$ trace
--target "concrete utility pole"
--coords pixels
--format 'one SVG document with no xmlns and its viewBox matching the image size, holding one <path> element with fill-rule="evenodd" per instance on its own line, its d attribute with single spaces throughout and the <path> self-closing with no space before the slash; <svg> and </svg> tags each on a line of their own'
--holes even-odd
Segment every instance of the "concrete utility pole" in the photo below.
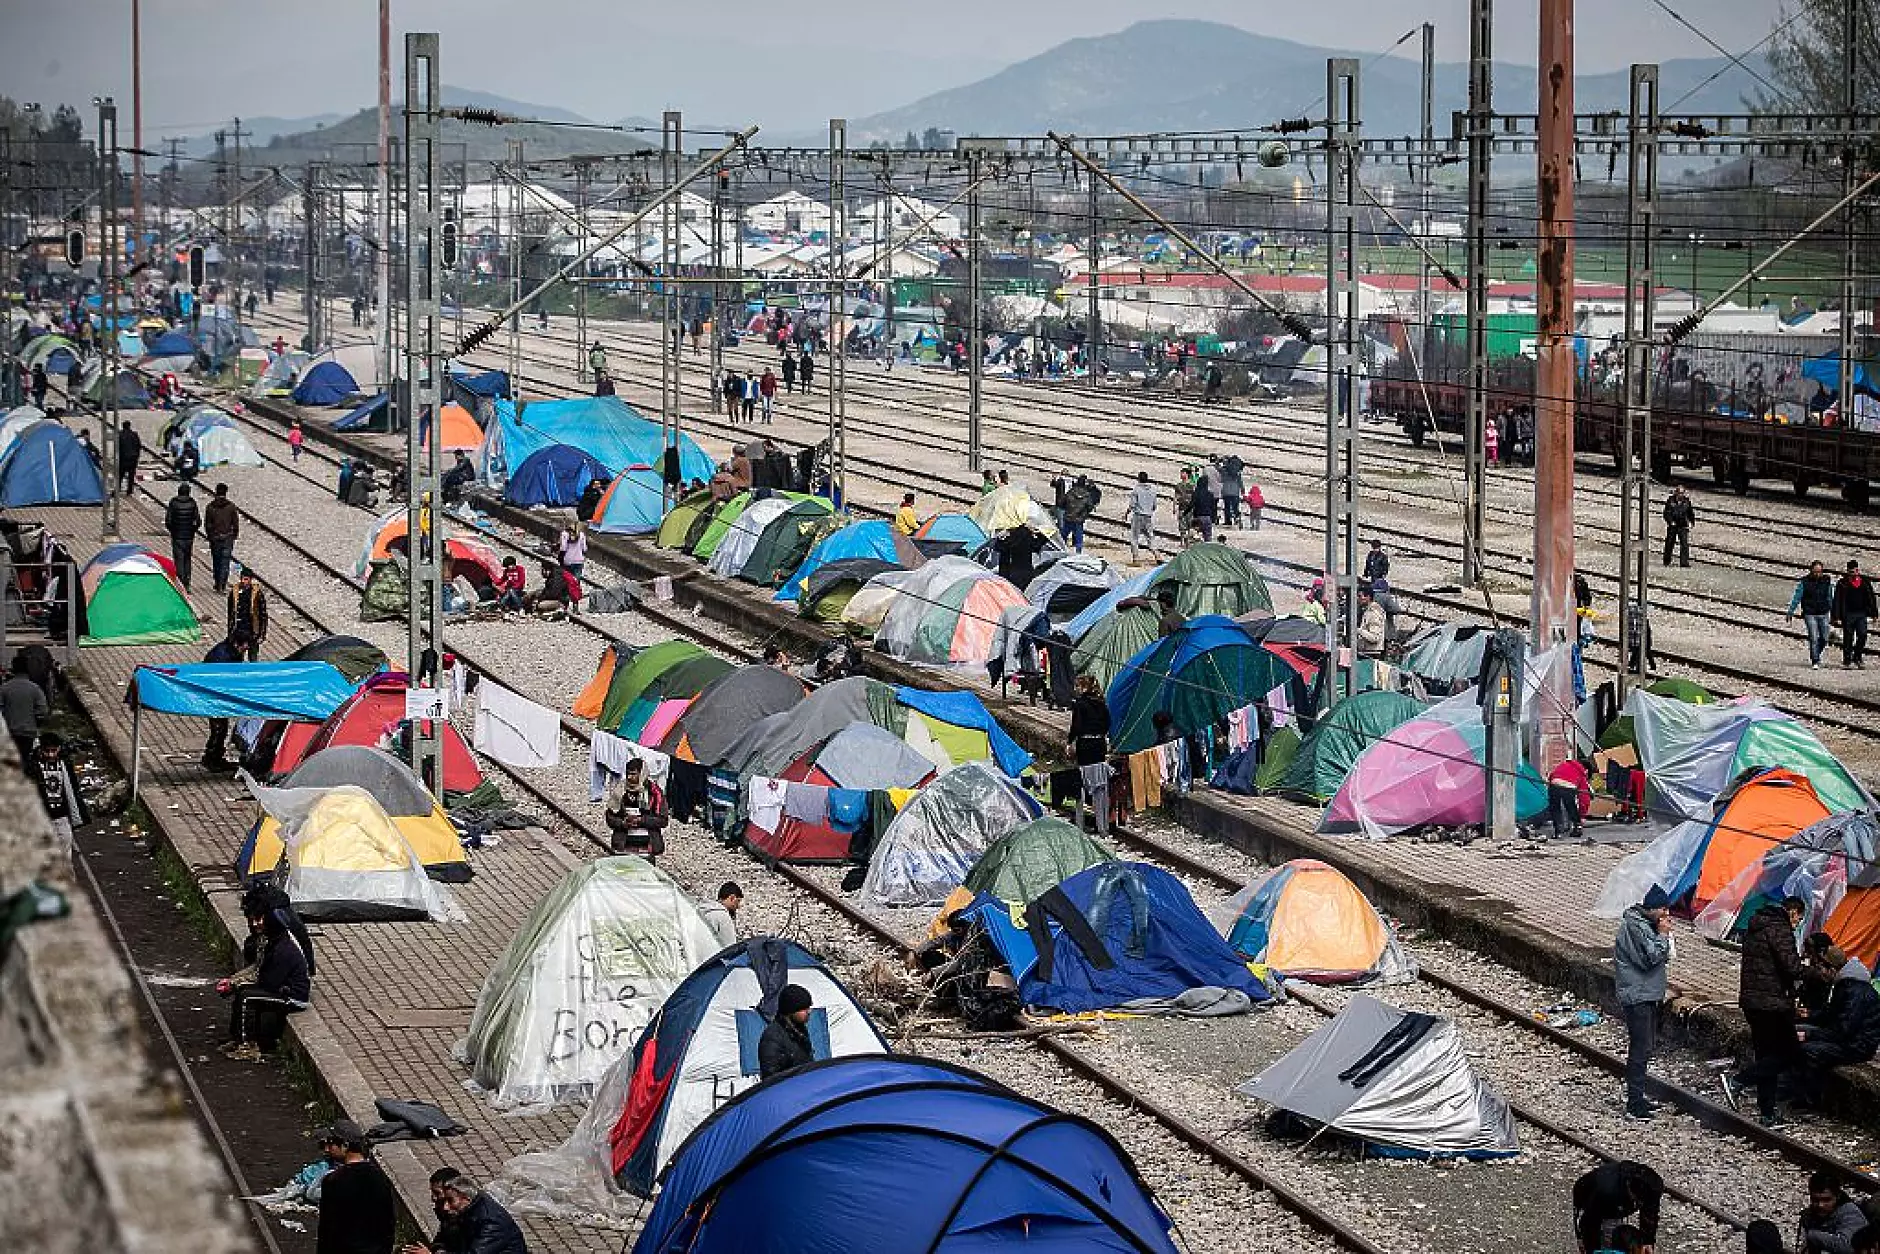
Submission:
<svg viewBox="0 0 1880 1254">
<path fill-rule="evenodd" d="M 325 228 L 323 223 L 320 186 L 324 170 L 320 163 L 310 163 L 306 170 L 303 186 L 303 260 L 304 276 L 303 309 L 306 326 L 306 349 L 311 352 L 324 341 L 322 287 L 325 276 L 323 258 Z"/>
<path fill-rule="evenodd" d="M 100 272 L 103 374 L 100 398 L 101 466 L 107 491 L 101 521 L 101 538 L 108 540 L 119 538 L 119 476 L 117 470 L 117 442 L 120 417 L 118 402 L 118 333 L 121 250 L 118 239 L 118 153 L 117 112 L 113 99 L 107 96 L 98 102 L 98 181 L 100 201 Z M 12 337 L 11 326 L 1 327 L 9 341 Z"/>
<path fill-rule="evenodd" d="M 1327 698 L 1334 703 L 1356 688 L 1355 682 L 1340 690 L 1340 644 L 1353 649 L 1352 670 L 1356 669 L 1359 451 L 1357 400 L 1359 366 L 1356 233 L 1361 117 L 1359 63 L 1353 58 L 1331 58 L 1327 64 L 1327 337 L 1325 520 L 1325 588 L 1336 597 L 1337 612 L 1326 615 Z"/>
<path fill-rule="evenodd" d="M 379 238 L 375 257 L 377 314 L 375 324 L 376 355 L 381 373 L 380 385 L 391 392 L 397 375 L 392 356 L 391 315 L 392 230 L 393 212 L 391 201 L 391 33 L 390 0 L 379 0 L 379 100 L 377 146 L 376 212 L 369 216 L 377 220 L 366 235 L 377 234 Z M 410 423 L 410 411 L 406 411 L 404 421 Z"/>
<path fill-rule="evenodd" d="M 982 470 L 982 379 L 981 374 L 983 329 L 981 323 L 981 206 L 980 183 L 982 150 L 970 141 L 965 141 L 968 180 L 967 267 L 968 330 L 966 348 L 968 376 L 968 470 Z"/>
<path fill-rule="evenodd" d="M 587 283 L 578 282 L 573 285 L 572 299 L 576 329 L 576 373 L 578 382 L 594 383 L 588 364 L 589 339 L 588 332 Z M 577 251 L 585 250 L 589 236 L 588 208 L 591 174 L 591 164 L 583 160 L 575 164 L 575 189 L 578 238 L 576 244 Z"/>
<path fill-rule="evenodd" d="M 845 491 L 846 361 L 846 289 L 847 261 L 846 119 L 830 119 L 829 144 L 831 204 L 828 303 L 829 349 L 827 367 L 829 396 L 830 486 L 832 503 L 843 509 L 848 504 Z"/>
<path fill-rule="evenodd" d="M 1842 214 L 1842 241 L 1843 267 L 1840 288 L 1838 412 L 1843 427 L 1851 426 L 1853 421 L 1853 356 L 1856 280 L 1857 217 L 1855 204 L 1849 202 Z M 1842 66 L 1844 107 L 1851 120 L 1858 107 L 1857 84 L 1857 58 L 1860 0 L 1843 0 L 1843 59 Z M 1843 199 L 1853 197 L 1856 185 L 1856 168 L 1860 151 L 1851 143 L 1841 151 Z"/>
<path fill-rule="evenodd" d="M 408 33 L 405 40 L 405 227 L 406 369 L 405 374 L 406 456 L 409 484 L 407 509 L 409 570 L 407 671 L 411 688 L 437 687 L 443 649 L 442 576 L 445 538 L 438 487 L 441 475 L 440 381 L 444 363 L 439 343 L 441 269 L 438 140 L 442 83 L 437 33 Z M 412 766 L 435 796 L 443 796 L 439 719 L 415 719 L 411 722 L 410 757 Z"/>
<path fill-rule="evenodd" d="M 1435 45 L 1433 24 L 1425 22 L 1421 28 L 1421 72 L 1420 133 L 1422 144 L 1416 169 L 1419 188 L 1419 215 L 1418 315 L 1421 324 L 1412 338 L 1419 346 L 1419 359 L 1428 363 L 1433 315 L 1431 293 L 1431 265 L 1427 245 L 1431 237 L 1432 187 L 1435 170 L 1433 113 Z"/>
<path fill-rule="evenodd" d="M 677 449 L 680 429 L 680 357 L 678 344 L 679 312 L 676 280 L 678 265 L 678 196 L 672 191 L 679 181 L 679 166 L 683 149 L 682 117 L 678 111 L 666 111 L 662 120 L 662 173 L 666 198 L 660 205 L 662 250 L 661 288 L 662 338 L 661 406 L 666 449 Z M 668 507 L 678 499 L 680 491 L 665 483 L 666 503 Z"/>
<path fill-rule="evenodd" d="M 726 266 L 724 232 L 724 203 L 728 172 L 722 169 L 713 176 L 710 200 L 710 235 L 712 263 L 709 358 L 710 379 L 715 390 L 722 387 L 724 367 L 724 339 L 727 298 L 725 279 Z"/>
<path fill-rule="evenodd" d="M 1541 0 L 1537 176 L 1539 219 L 1536 297 L 1537 310 L 1534 565 L 1530 618 L 1533 650 L 1539 652 L 1570 640 L 1575 626 L 1572 587 L 1575 559 L 1573 495 L 1577 365 L 1574 347 L 1574 195 L 1575 157 L 1573 0 Z M 1571 753 L 1575 704 L 1570 686 L 1562 690 L 1563 668 L 1551 668 L 1540 692 L 1540 769 L 1544 773 Z"/>
<path fill-rule="evenodd" d="M 1524 694 L 1525 644 L 1518 632 L 1511 629 L 1497 629 L 1485 658 L 1489 674 L 1478 695 L 1485 732 L 1485 834 L 1493 839 L 1508 840 L 1516 836 L 1517 818 L 1516 794 Z"/>
<path fill-rule="evenodd" d="M 1658 133 L 1658 66 L 1638 64 L 1631 67 L 1628 150 L 1624 389 L 1621 469 L 1622 481 L 1620 531 L 1618 701 L 1623 704 L 1629 686 L 1646 684 L 1644 641 L 1634 639 L 1635 625 L 1640 635 L 1648 618 L 1648 584 L 1651 543 L 1651 407 L 1655 353 L 1654 330 Z M 1627 608 L 1635 604 L 1640 608 L 1636 618 Z"/>
<path fill-rule="evenodd" d="M 242 304 L 241 295 L 242 261 L 236 239 L 245 238 L 245 231 L 242 225 L 243 206 L 239 203 L 243 195 L 241 175 L 241 140 L 245 133 L 237 116 L 233 121 L 232 137 L 234 141 L 231 184 L 232 189 L 230 229 L 232 233 L 224 244 L 229 260 L 229 288 L 233 321 L 237 329 L 236 360 L 235 366 L 238 379 L 240 372 L 240 342 L 239 329 L 242 324 Z"/>
<path fill-rule="evenodd" d="M 1098 363 L 1101 359 L 1102 329 L 1100 311 L 1100 297 L 1101 225 L 1099 215 L 1099 182 L 1093 172 L 1086 172 L 1088 191 L 1088 215 L 1089 225 L 1086 286 L 1087 307 L 1086 312 L 1086 348 L 1087 376 L 1093 387 L 1099 379 Z"/>
<path fill-rule="evenodd" d="M 1463 584 L 1477 587 L 1485 575 L 1482 553 L 1485 521 L 1485 431 L 1488 421 L 1487 319 L 1489 207 L 1493 112 L 1492 71 L 1493 0 L 1471 0 L 1468 120 L 1468 234 L 1466 252 L 1466 285 L 1467 410 L 1464 429 L 1465 475 L 1465 509 L 1463 547 Z"/>
</svg>

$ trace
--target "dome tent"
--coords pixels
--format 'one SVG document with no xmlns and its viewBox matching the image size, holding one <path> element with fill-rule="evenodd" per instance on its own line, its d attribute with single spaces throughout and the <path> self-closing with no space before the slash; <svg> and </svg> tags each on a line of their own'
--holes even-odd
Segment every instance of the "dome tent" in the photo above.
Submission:
<svg viewBox="0 0 1880 1254">
<path fill-rule="evenodd" d="M 1160 564 L 1139 572 L 1104 592 L 1063 624 L 1063 629 L 1073 640 L 1081 641 L 1087 633 L 1104 620 L 1125 600 L 1150 597 L 1149 588 L 1166 564 Z"/>
<path fill-rule="evenodd" d="M 1423 711 L 1424 705 L 1408 695 L 1370 689 L 1339 701 L 1302 741 L 1288 766 L 1281 789 L 1290 794 L 1322 805 L 1333 797 L 1360 755 L 1369 746 Z"/>
<path fill-rule="evenodd" d="M 607 1069 L 630 1048 L 666 997 L 718 946 L 708 925 L 679 885 L 642 858 L 617 855 L 588 862 L 568 873 L 532 910 L 485 979 L 458 1055 L 471 1068 L 473 1081 L 499 1106 L 586 1101 Z"/>
<path fill-rule="evenodd" d="M 597 479 L 606 480 L 612 477 L 608 468 L 580 449 L 560 444 L 545 446 L 528 456 L 509 477 L 504 487 L 504 501 L 525 507 L 573 507 L 589 484 Z"/>
<path fill-rule="evenodd" d="M 387 726 L 403 722 L 408 678 L 403 672 L 385 671 L 366 677 L 359 690 L 322 723 L 290 723 L 284 732 L 272 767 L 278 777 L 292 771 L 301 761 L 333 745 L 376 745 Z M 482 783 L 481 771 L 454 723 L 441 723 L 443 785 L 448 792 L 471 792 Z"/>
<path fill-rule="evenodd" d="M 655 545 L 660 548 L 689 549 L 690 544 L 696 542 L 717 506 L 708 490 L 702 490 L 683 497 L 661 519 L 655 532 Z"/>
<path fill-rule="evenodd" d="M 791 709 L 802 702 L 806 694 L 801 680 L 772 666 L 752 664 L 729 671 L 708 683 L 680 716 L 660 745 L 662 751 L 705 765 L 715 765 L 746 728 L 771 715 Z"/>
<path fill-rule="evenodd" d="M 1129 661 L 1160 639 L 1160 613 L 1150 604 L 1121 605 L 1085 632 L 1072 652 L 1072 668 L 1078 675 L 1090 675 L 1106 693 Z"/>
<path fill-rule="evenodd" d="M 875 558 L 859 557 L 839 559 L 819 565 L 812 574 L 801 580 L 802 589 L 795 599 L 801 616 L 826 624 L 840 622 L 855 594 L 880 574 L 904 569 Z"/>
<path fill-rule="evenodd" d="M 914 663 L 965 668 L 982 667 L 993 657 L 993 638 L 1004 610 L 1025 605 L 1024 593 L 1005 580 L 964 558 L 938 558 L 916 569 L 900 587 L 875 636 L 875 648 L 891 656 Z"/>
<path fill-rule="evenodd" d="M 443 883 L 467 882 L 473 874 L 460 839 L 446 814 L 406 764 L 375 746 L 338 744 L 306 757 L 279 785 L 284 789 L 329 788 L 351 783 L 367 791 L 399 830 L 428 876 Z M 264 814 L 251 828 L 236 859 L 236 873 L 244 882 L 272 874 L 285 853 L 280 826 L 272 816 Z"/>
<path fill-rule="evenodd" d="M 912 539 L 926 556 L 962 555 L 979 550 L 990 537 L 967 513 L 940 512 L 923 521 L 916 529 Z"/>
<path fill-rule="evenodd" d="M 695 1131 L 661 1176 L 659 1193 L 634 1254 L 792 1254 L 825 1249 L 887 1251 L 917 1248 L 947 1254 L 1011 1246 L 1095 1254 L 1175 1254 L 1170 1225 L 1120 1145 L 1097 1125 L 1016 1094 L 975 1073 L 940 1062 L 893 1055 L 864 1056 L 813 1064 L 750 1090 L 725 1105 Z M 919 1163 L 919 1187 L 910 1187 L 910 1163 Z"/>
<path fill-rule="evenodd" d="M 690 641 L 668 640 L 628 653 L 617 647 L 612 675 L 596 721 L 598 727 L 630 739 L 638 739 L 661 703 L 673 699 L 691 700 L 710 683 L 735 669 L 732 663 L 710 654 Z"/>
<path fill-rule="evenodd" d="M 729 578 L 738 576 L 756 551 L 760 540 L 771 523 L 800 504 L 817 514 L 829 514 L 828 502 L 799 501 L 778 493 L 753 500 L 729 529 L 713 551 L 707 563 L 707 569 L 715 574 Z"/>
<path fill-rule="evenodd" d="M 1246 553 L 1220 541 L 1193 543 L 1169 560 L 1148 583 L 1146 596 L 1153 601 L 1166 589 L 1173 591 L 1176 611 L 1188 619 L 1214 614 L 1233 618 L 1257 611 L 1272 612 L 1272 598 L 1263 578 L 1254 570 Z"/>
<path fill-rule="evenodd" d="M 352 784 L 321 788 L 268 788 L 248 780 L 248 788 L 279 827 L 286 850 L 286 873 L 282 885 L 297 912 L 307 921 L 342 922 L 419 920 L 456 921 L 463 917 L 445 891 L 429 879 L 402 831 L 368 791 Z"/>
<path fill-rule="evenodd" d="M 779 587 L 791 580 L 792 573 L 801 566 L 808 551 L 839 524 L 828 503 L 819 497 L 795 504 L 772 519 L 763 529 L 749 555 L 735 574 L 739 579 L 766 587 Z"/>
<path fill-rule="evenodd" d="M 1832 814 L 1805 775 L 1777 767 L 1759 767 L 1747 771 L 1716 799 L 1713 813 L 1681 866 L 1671 863 L 1662 885 L 1674 905 L 1687 905 L 1694 911 L 1708 905 L 1744 871 L 1755 865 L 1765 853 Z"/>
<path fill-rule="evenodd" d="M 43 505 L 80 505 L 101 504 L 104 498 L 104 487 L 99 468 L 73 433 L 56 420 L 42 419 L 21 429 L 0 460 L 0 507 L 14 508 Z"/>
<path fill-rule="evenodd" d="M 876 839 L 863 889 L 865 896 L 882 905 L 900 907 L 941 904 L 995 840 L 1017 826 L 1040 817 L 1038 802 L 988 763 L 968 762 L 945 772 L 909 801 Z"/>
<path fill-rule="evenodd" d="M 1192 619 L 1131 657 L 1108 689 L 1112 746 L 1119 754 L 1139 751 L 1157 743 L 1152 717 L 1162 711 L 1171 716 L 1176 731 L 1184 735 L 1202 731 L 1236 710 L 1262 698 L 1297 674 L 1284 661 L 1255 641 L 1242 625 L 1216 614 Z"/>
<path fill-rule="evenodd" d="M 1082 870 L 1116 860 L 1114 853 L 1078 827 L 1056 817 L 1044 816 L 1013 828 L 993 842 L 960 882 L 971 895 L 988 894 L 1020 908 Z"/>
<path fill-rule="evenodd" d="M 1872 969 L 1880 957 L 1880 826 L 1872 812 L 1830 815 L 1781 842 L 1743 869 L 1698 915 L 1695 929 L 1709 938 L 1722 941 L 1736 938 L 1758 907 L 1796 896 L 1808 904 L 1798 931 L 1804 935 L 1825 931 L 1848 956 L 1859 958 Z"/>
<path fill-rule="evenodd" d="M 292 401 L 298 405 L 312 407 L 340 406 L 360 392 L 360 387 L 346 367 L 334 360 L 326 360 L 310 366 L 301 376 L 291 394 Z"/>
<path fill-rule="evenodd" d="M 777 779 L 863 793 L 879 790 L 920 788 L 934 775 L 934 764 L 893 732 L 864 720 L 846 725 L 775 775 Z M 752 815 L 745 827 L 745 844 L 764 857 L 792 863 L 837 863 L 849 860 L 855 828 L 840 826 L 832 805 L 830 817 L 821 823 L 785 813 L 777 817 L 775 827 L 766 831 Z M 789 719 L 797 714 L 794 709 L 778 717 Z"/>
<path fill-rule="evenodd" d="M 80 584 L 85 602 L 80 646 L 195 642 L 202 637 L 194 612 L 170 572 L 167 560 L 128 543 L 102 549 L 81 571 Z"/>
<path fill-rule="evenodd" d="M 664 487 L 657 472 L 651 466 L 635 463 L 622 468 L 613 478 L 595 508 L 591 525 L 594 531 L 607 534 L 643 535 L 657 530 L 664 501 Z"/>
<path fill-rule="evenodd" d="M 810 993 L 813 1007 L 806 1026 L 816 1058 L 888 1053 L 888 1046 L 864 1010 L 819 959 L 790 941 L 762 936 L 737 943 L 704 962 L 670 994 L 631 1051 L 617 1059 L 597 1086 L 593 1099 L 566 1142 L 554 1150 L 523 1155 L 508 1162 L 494 1188 L 511 1211 L 578 1216 L 600 1214 L 626 1219 L 638 1212 L 674 1153 L 718 1106 L 759 1083 L 756 1044 L 766 1022 L 762 1009 L 790 982 Z"/>
<path fill-rule="evenodd" d="M 369 675 L 388 666 L 389 661 L 385 653 L 375 645 L 354 636 L 342 635 L 327 635 L 309 642 L 287 656 L 287 661 L 324 661 L 333 666 L 350 680 L 357 683 Z"/>
<path fill-rule="evenodd" d="M 1054 623 L 1070 619 L 1121 582 L 1120 573 L 1106 560 L 1091 555 L 1070 554 L 1053 563 L 1034 578 L 1025 590 L 1028 601 L 1051 617 Z"/>
<path fill-rule="evenodd" d="M 1393 984 L 1415 978 L 1417 968 L 1400 947 L 1392 930 L 1358 888 L 1338 870 L 1316 860 L 1296 859 L 1258 877 L 1211 912 L 1211 918 L 1230 945 L 1248 961 L 1268 966 L 1285 977 L 1320 983 L 1372 980 Z"/>
<path fill-rule="evenodd" d="M 1445 695 L 1474 683 L 1480 673 L 1483 657 L 1493 629 L 1485 625 L 1469 623 L 1438 623 L 1427 628 L 1405 643 L 1402 669 L 1424 681 L 1431 691 Z"/>
<path fill-rule="evenodd" d="M 1305 1041 L 1236 1091 L 1271 1105 L 1315 1129 L 1327 1129 L 1358 1141 L 1366 1150 L 1383 1156 L 1491 1158 L 1517 1155 L 1520 1146 L 1512 1110 L 1474 1073 L 1455 1023 L 1450 1019 L 1405 1011 L 1359 993 L 1335 1018 L 1316 1029 Z"/>
<path fill-rule="evenodd" d="M 830 563 L 871 558 L 883 564 L 880 569 L 911 569 L 924 563 L 926 558 L 907 537 L 899 535 L 886 520 L 874 519 L 849 524 L 817 540 L 790 577 L 783 581 L 774 597 L 780 601 L 795 601 L 810 591 L 812 576 Z"/>
</svg>

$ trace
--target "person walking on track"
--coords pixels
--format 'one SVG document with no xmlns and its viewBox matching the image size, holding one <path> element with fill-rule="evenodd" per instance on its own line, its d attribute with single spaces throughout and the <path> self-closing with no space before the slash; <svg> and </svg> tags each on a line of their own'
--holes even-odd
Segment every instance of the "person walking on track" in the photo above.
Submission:
<svg viewBox="0 0 1880 1254">
<path fill-rule="evenodd" d="M 1679 486 L 1674 488 L 1664 507 L 1663 514 L 1666 530 L 1662 557 L 1664 566 L 1669 567 L 1672 561 L 1674 546 L 1677 550 L 1681 567 L 1690 567 L 1690 531 L 1696 520 L 1695 509 L 1685 489 Z"/>
<path fill-rule="evenodd" d="M 1146 548 L 1152 560 L 1158 558 L 1154 528 L 1154 518 L 1157 502 L 1157 495 L 1146 471 L 1142 471 L 1130 493 L 1128 514 L 1130 555 L 1132 564 L 1138 561 L 1141 548 Z"/>
<path fill-rule="evenodd" d="M 172 557 L 177 579 L 187 592 L 191 583 L 191 560 L 194 541 L 202 525 L 201 513 L 187 482 L 178 485 L 175 495 L 166 507 L 165 528 L 171 540 Z"/>
<path fill-rule="evenodd" d="M 211 550 L 213 587 L 216 592 L 227 592 L 234 549 L 240 530 L 240 512 L 230 499 L 227 484 L 217 484 L 212 498 L 205 512 L 204 527 Z"/>
<path fill-rule="evenodd" d="M 1865 579 L 1857 560 L 1849 560 L 1845 573 L 1835 589 L 1831 607 L 1833 624 L 1842 630 L 1843 669 L 1864 669 L 1864 652 L 1870 620 L 1880 611 L 1871 582 Z"/>
<path fill-rule="evenodd" d="M 1784 621 L 1792 621 L 1799 608 L 1805 627 L 1811 669 L 1818 669 L 1829 640 L 1831 620 L 1834 612 L 1835 582 L 1826 572 L 1823 562 L 1814 561 L 1796 585 Z"/>
</svg>

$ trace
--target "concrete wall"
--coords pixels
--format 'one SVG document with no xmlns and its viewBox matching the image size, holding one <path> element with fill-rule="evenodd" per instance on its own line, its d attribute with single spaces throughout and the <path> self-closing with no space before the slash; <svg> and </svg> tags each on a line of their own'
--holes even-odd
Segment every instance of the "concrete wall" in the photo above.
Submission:
<svg viewBox="0 0 1880 1254">
<path fill-rule="evenodd" d="M 63 891 L 73 905 L 70 917 L 23 928 L 0 970 L 0 1249 L 52 1254 L 216 1254 L 253 1248 L 230 1197 L 233 1187 L 177 1095 L 181 1083 L 150 1065 L 136 1012 L 137 992 L 104 925 L 74 883 L 69 857 L 56 845 L 33 790 L 13 760 L 10 746 L 0 769 L 0 897 L 39 877 Z"/>
</svg>

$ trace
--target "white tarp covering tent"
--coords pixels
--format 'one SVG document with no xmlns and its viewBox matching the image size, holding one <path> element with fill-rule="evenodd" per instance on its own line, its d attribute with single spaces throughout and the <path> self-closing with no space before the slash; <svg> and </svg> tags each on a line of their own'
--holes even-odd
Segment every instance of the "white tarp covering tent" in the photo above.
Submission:
<svg viewBox="0 0 1880 1254">
<path fill-rule="evenodd" d="M 511 1211 L 580 1219 L 630 1220 L 639 1213 L 656 1177 L 691 1133 L 720 1106 L 759 1083 L 755 1043 L 762 1033 L 766 992 L 774 999 L 784 983 L 796 984 L 810 994 L 813 1008 L 806 1028 L 817 1059 L 889 1052 L 887 1045 L 862 1007 L 815 956 L 785 940 L 754 938 L 728 948 L 698 967 L 667 999 L 643 1041 L 609 1068 L 567 1141 L 554 1149 L 523 1154 L 507 1162 L 491 1189 Z"/>
<path fill-rule="evenodd" d="M 273 357 L 248 390 L 258 396 L 291 394 L 300 377 L 312 362 L 312 358 L 307 354 L 293 349 Z"/>
<path fill-rule="evenodd" d="M 461 921 L 464 917 L 446 890 L 432 880 L 396 823 L 366 789 L 351 785 L 328 788 L 268 788 L 246 778 L 247 787 L 268 814 L 278 822 L 286 851 L 287 872 L 283 886 L 299 915 L 310 921 L 345 922 L 412 920 Z"/>
<path fill-rule="evenodd" d="M 720 541 L 706 566 L 713 573 L 729 578 L 739 575 L 755 550 L 758 542 L 769 523 L 796 503 L 793 498 L 778 495 L 751 502 Z"/>
<path fill-rule="evenodd" d="M 362 393 L 372 393 L 383 390 L 378 352 L 376 345 L 369 343 L 335 345 L 315 354 L 306 365 L 310 366 L 331 360 L 342 366 L 353 379 Z"/>
<path fill-rule="evenodd" d="M 1267 1103 L 1315 1129 L 1327 1128 L 1359 1141 L 1367 1150 L 1387 1156 L 1438 1157 L 1506 1157 L 1520 1152 L 1515 1123 L 1510 1107 L 1475 1074 L 1453 1020 L 1405 1011 L 1360 993 L 1330 1022 L 1318 1028 L 1300 1045 L 1235 1091 Z"/>
<path fill-rule="evenodd" d="M 500 1108 L 566 1102 L 585 1103 L 607 1068 L 631 1047 L 668 994 L 719 946 L 697 908 L 679 885 L 642 858 L 623 856 L 598 859 L 571 872 L 530 912 L 484 982 L 458 1057 L 472 1068 L 472 1081 Z"/>
<path fill-rule="evenodd" d="M 865 896 L 879 904 L 898 907 L 941 905 L 994 840 L 1042 813 L 1037 802 L 989 762 L 966 762 L 945 772 L 907 803 L 876 841 L 864 885 Z"/>
</svg>

